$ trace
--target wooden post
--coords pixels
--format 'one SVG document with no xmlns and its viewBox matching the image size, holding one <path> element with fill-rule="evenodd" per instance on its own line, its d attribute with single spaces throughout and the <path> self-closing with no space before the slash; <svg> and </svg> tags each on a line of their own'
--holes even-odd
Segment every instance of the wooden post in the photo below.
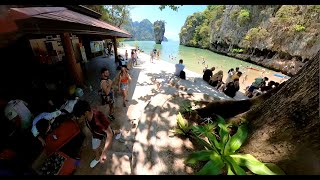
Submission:
<svg viewBox="0 0 320 180">
<path fill-rule="evenodd" d="M 114 48 L 115 62 L 117 62 L 117 55 L 118 57 L 117 48 L 117 44 L 116 37 L 113 37 L 112 39 Z"/>
<path fill-rule="evenodd" d="M 65 55 L 67 63 L 68 71 L 74 83 L 79 86 L 83 86 L 84 84 L 84 82 L 82 70 L 80 64 L 81 63 L 77 63 L 70 38 L 70 34 L 68 33 L 63 33 L 59 36 L 61 36 L 62 43 L 64 48 Z"/>
</svg>

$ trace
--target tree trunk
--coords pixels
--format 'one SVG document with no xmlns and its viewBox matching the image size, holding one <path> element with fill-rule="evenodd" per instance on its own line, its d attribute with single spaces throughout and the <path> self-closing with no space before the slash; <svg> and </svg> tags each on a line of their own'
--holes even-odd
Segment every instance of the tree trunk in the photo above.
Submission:
<svg viewBox="0 0 320 180">
<path fill-rule="evenodd" d="M 285 83 L 281 83 L 278 87 L 273 89 L 266 93 L 257 97 L 244 100 L 237 101 L 233 100 L 222 100 L 210 102 L 211 103 L 205 102 L 199 102 L 207 105 L 203 108 L 200 108 L 196 110 L 197 114 L 204 118 L 210 116 L 214 113 L 219 115 L 226 119 L 233 117 L 238 114 L 243 113 L 254 107 L 259 105 L 275 94 L 277 92 L 278 92 Z"/>
<path fill-rule="evenodd" d="M 249 121 L 249 135 L 245 144 L 241 147 L 240 152 L 252 154 L 255 157 L 263 162 L 270 162 L 275 163 L 281 167 L 287 174 L 320 174 L 320 130 L 319 107 L 319 51 L 315 57 L 301 69 L 299 74 L 288 80 L 284 86 L 275 94 L 260 105 L 255 107 L 247 112 L 242 116 Z"/>
</svg>

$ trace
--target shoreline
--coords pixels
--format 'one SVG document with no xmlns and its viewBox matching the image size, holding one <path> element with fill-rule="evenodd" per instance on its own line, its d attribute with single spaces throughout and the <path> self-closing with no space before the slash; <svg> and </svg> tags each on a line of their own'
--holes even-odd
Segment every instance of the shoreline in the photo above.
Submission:
<svg viewBox="0 0 320 180">
<path fill-rule="evenodd" d="M 267 82 L 274 81 L 280 83 L 285 81 L 289 79 L 283 78 L 278 77 L 280 76 L 274 76 L 274 73 L 269 73 L 267 72 L 263 74 L 259 71 L 254 70 L 254 68 L 252 69 L 248 69 L 245 67 L 240 67 L 240 71 L 243 73 L 239 80 L 240 84 L 240 88 L 238 92 L 245 93 L 245 89 L 253 83 L 255 78 L 260 77 L 268 77 L 269 81 Z M 166 61 L 160 58 L 158 59 L 154 59 L 154 62 L 160 65 L 168 71 L 174 73 L 175 69 L 175 64 Z M 188 69 L 186 65 L 185 70 L 187 79 L 190 78 L 201 78 L 202 80 L 202 75 L 203 75 Z M 125 43 L 125 46 L 119 47 L 119 54 L 123 56 L 124 58 L 124 53 L 127 48 L 129 55 L 132 49 L 136 48 Z M 224 73 L 223 78 L 224 83 L 227 78 L 227 72 L 221 67 L 216 67 L 215 71 L 213 71 L 213 74 L 217 73 L 221 69 Z M 139 52 L 138 57 L 142 55 L 146 57 L 146 59 L 150 59 L 150 55 L 145 52 Z M 281 76 L 282 74 L 282 73 L 278 72 L 274 72 Z M 151 62 L 147 61 L 145 62 L 149 63 Z M 285 75 L 283 73 L 283 77 L 287 75 Z M 246 75 L 247 77 L 245 81 L 245 79 Z M 175 63 L 178 63 L 178 59 L 177 62 Z M 212 67 L 207 67 L 210 68 Z M 234 69 L 236 68 L 235 66 Z"/>
</svg>

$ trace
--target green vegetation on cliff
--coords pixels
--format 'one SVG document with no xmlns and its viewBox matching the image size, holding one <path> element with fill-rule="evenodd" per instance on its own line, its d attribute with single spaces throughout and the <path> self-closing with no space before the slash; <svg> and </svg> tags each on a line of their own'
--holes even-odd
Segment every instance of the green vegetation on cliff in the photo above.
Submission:
<svg viewBox="0 0 320 180">
<path fill-rule="evenodd" d="M 202 12 L 198 12 L 193 14 L 186 19 L 185 23 L 180 32 L 180 44 L 195 47 L 209 49 L 223 54 L 259 64 L 259 65 L 279 71 L 289 75 L 293 75 L 297 73 L 302 66 L 317 53 L 320 48 L 320 38 L 318 37 L 320 33 L 320 5 L 231 5 L 221 6 L 213 5 L 208 7 Z M 233 49 L 242 49 L 241 52 Z"/>
<path fill-rule="evenodd" d="M 221 16 L 225 7 L 224 5 L 210 5 L 202 12 L 192 14 L 194 15 L 188 16 L 188 17 L 184 25 L 181 29 L 181 31 L 179 35 L 180 37 L 180 43 L 184 36 L 191 36 L 191 37 L 187 42 L 183 43 L 189 46 L 193 46 L 203 48 L 208 48 L 209 46 L 209 39 L 211 30 L 210 25 L 211 27 L 211 20 Z M 220 23 L 221 25 L 221 20 Z"/>
</svg>

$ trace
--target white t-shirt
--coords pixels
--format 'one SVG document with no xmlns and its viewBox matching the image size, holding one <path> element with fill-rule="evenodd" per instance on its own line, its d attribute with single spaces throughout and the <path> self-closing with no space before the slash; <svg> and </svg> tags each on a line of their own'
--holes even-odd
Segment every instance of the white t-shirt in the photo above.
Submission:
<svg viewBox="0 0 320 180">
<path fill-rule="evenodd" d="M 35 117 L 35 119 L 33 120 L 31 132 L 33 133 L 34 137 L 37 137 L 39 134 L 38 129 L 37 131 L 36 125 L 39 120 L 44 119 L 49 120 L 47 121 L 52 121 L 62 113 L 59 109 L 58 111 L 52 112 L 53 113 L 44 112 Z M 51 123 L 53 122 L 49 122 Z"/>
<path fill-rule="evenodd" d="M 228 76 L 225 83 L 227 84 L 232 81 L 232 77 L 235 73 L 235 71 L 230 71 L 228 74 Z"/>
<path fill-rule="evenodd" d="M 176 69 L 174 75 L 179 76 L 181 71 L 184 70 L 185 66 L 184 64 L 179 64 L 181 63 L 175 65 L 175 67 Z"/>
<path fill-rule="evenodd" d="M 72 113 L 73 109 L 73 108 L 78 101 L 78 99 L 74 100 L 69 100 L 64 103 L 66 104 L 63 104 L 60 108 L 61 111 L 63 109 L 70 113 Z"/>
</svg>

